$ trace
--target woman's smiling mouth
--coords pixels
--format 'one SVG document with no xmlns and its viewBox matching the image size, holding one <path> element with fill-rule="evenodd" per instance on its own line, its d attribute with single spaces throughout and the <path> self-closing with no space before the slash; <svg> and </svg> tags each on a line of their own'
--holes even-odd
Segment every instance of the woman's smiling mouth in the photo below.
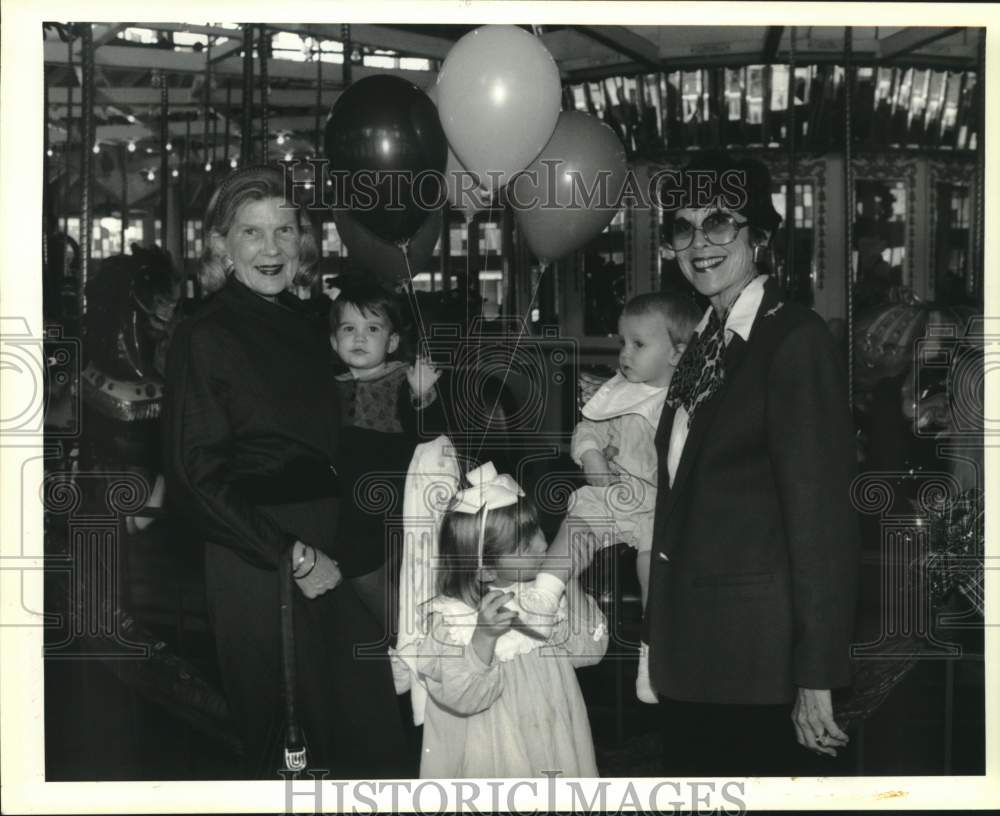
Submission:
<svg viewBox="0 0 1000 816">
<path fill-rule="evenodd" d="M 256 267 L 257 271 L 266 276 L 275 276 L 281 273 L 284 266 L 283 264 L 276 264 L 274 265 L 257 265 Z"/>
<path fill-rule="evenodd" d="M 698 271 L 704 272 L 715 268 L 725 261 L 725 256 L 713 256 L 715 257 L 703 258 L 696 258 L 691 260 L 691 265 Z"/>
</svg>

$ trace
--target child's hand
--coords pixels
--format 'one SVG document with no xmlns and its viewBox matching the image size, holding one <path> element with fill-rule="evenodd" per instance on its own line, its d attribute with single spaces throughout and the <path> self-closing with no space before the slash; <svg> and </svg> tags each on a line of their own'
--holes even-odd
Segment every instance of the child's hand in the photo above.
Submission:
<svg viewBox="0 0 1000 816">
<path fill-rule="evenodd" d="M 428 357 L 422 355 L 417 357 L 413 365 L 408 368 L 406 374 L 411 391 L 416 399 L 422 402 L 432 390 L 441 375 L 440 369 L 436 368 Z"/>
<path fill-rule="evenodd" d="M 481 599 L 476 628 L 470 644 L 482 662 L 488 664 L 492 662 L 497 639 L 511 629 L 515 615 L 513 611 L 503 608 L 503 604 L 509 601 L 514 597 L 513 593 L 496 590 L 490 592 Z"/>
<path fill-rule="evenodd" d="M 514 598 L 514 593 L 495 590 L 485 595 L 480 602 L 477 624 L 477 632 L 481 632 L 486 637 L 495 639 L 509 631 L 516 614 L 502 605 Z"/>
<path fill-rule="evenodd" d="M 603 453 L 597 450 L 589 450 L 584 453 L 581 458 L 585 475 L 589 484 L 594 486 L 605 487 L 616 483 L 620 481 L 618 477 L 610 468 L 608 461 Z"/>
</svg>

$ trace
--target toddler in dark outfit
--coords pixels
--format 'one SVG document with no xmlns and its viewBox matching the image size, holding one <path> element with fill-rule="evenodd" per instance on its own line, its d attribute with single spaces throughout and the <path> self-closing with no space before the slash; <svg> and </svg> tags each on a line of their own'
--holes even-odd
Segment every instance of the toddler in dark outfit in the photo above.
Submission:
<svg viewBox="0 0 1000 816">
<path fill-rule="evenodd" d="M 445 423 L 435 386 L 440 374 L 426 357 L 418 356 L 411 366 L 395 357 L 400 347 L 401 319 L 395 296 L 370 281 L 346 281 L 330 310 L 331 345 L 349 370 L 336 378 L 340 398 L 342 431 L 338 458 L 344 495 L 335 548 L 340 569 L 388 635 L 393 616 L 389 607 L 392 578 L 391 530 L 402 509 L 402 498 L 406 474 L 416 445 L 442 433 Z"/>
</svg>

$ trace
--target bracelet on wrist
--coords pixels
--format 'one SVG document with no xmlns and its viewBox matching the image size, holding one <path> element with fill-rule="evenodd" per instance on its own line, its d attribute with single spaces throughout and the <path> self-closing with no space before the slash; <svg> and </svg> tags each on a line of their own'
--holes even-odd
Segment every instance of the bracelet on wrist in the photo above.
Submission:
<svg viewBox="0 0 1000 816">
<path fill-rule="evenodd" d="M 308 576 L 312 572 L 316 565 L 318 558 L 318 554 L 315 548 L 312 548 L 313 557 L 312 562 L 308 569 L 303 573 L 299 574 L 293 573 L 293 577 L 300 580 Z M 303 563 L 305 560 L 305 555 L 303 558 Z"/>
</svg>

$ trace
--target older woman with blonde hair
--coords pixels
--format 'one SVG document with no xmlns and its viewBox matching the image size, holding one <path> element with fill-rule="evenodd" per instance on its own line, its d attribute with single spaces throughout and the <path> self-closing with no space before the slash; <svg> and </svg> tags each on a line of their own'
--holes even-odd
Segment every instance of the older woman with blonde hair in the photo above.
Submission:
<svg viewBox="0 0 1000 816">
<path fill-rule="evenodd" d="M 216 292 L 201 310 L 177 329 L 168 357 L 165 423 L 168 494 L 204 539 L 207 599 L 224 691 L 246 746 L 245 777 L 274 777 L 279 767 L 283 710 L 279 587 L 280 561 L 287 558 L 297 590 L 293 592 L 296 697 L 312 767 L 328 769 L 336 776 L 359 778 L 406 773 L 404 738 L 388 663 L 354 659 L 355 646 L 379 640 L 377 630 L 331 556 L 337 524 L 338 412 L 331 351 L 324 328 L 289 288 L 308 284 L 319 258 L 308 214 L 292 200 L 280 166 L 250 166 L 232 173 L 212 196 L 205 219 L 204 281 Z"/>
</svg>

